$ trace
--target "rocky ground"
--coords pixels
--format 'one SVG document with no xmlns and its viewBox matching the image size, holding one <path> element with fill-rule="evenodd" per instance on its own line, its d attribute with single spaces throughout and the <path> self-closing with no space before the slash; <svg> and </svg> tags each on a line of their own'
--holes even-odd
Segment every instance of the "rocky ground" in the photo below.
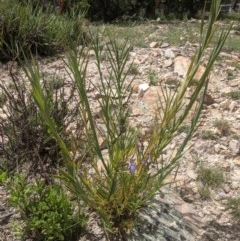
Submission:
<svg viewBox="0 0 240 241">
<path fill-rule="evenodd" d="M 130 236 L 128 240 L 188 240 L 211 241 L 223 241 L 227 240 L 236 241 L 240 240 L 240 227 L 238 222 L 226 207 L 226 203 L 230 197 L 237 197 L 240 193 L 240 96 L 235 98 L 232 93 L 240 93 L 240 51 L 231 51 L 223 50 L 214 67 L 210 79 L 207 97 L 204 106 L 199 127 L 181 161 L 177 171 L 170 179 L 175 181 L 165 189 L 164 196 L 158 199 L 159 203 L 166 206 L 160 208 L 168 210 L 174 218 L 161 217 L 160 221 L 165 227 L 170 226 L 180 217 L 182 223 L 189 222 L 184 227 L 180 225 L 172 228 L 176 234 L 169 234 L 165 237 L 160 238 L 144 236 L 139 239 Z M 132 114 L 131 119 L 143 128 L 147 128 L 154 115 L 157 99 L 163 85 L 167 88 L 172 89 L 181 81 L 186 73 L 190 59 L 198 44 L 187 41 L 182 46 L 174 46 L 167 42 L 152 42 L 147 39 L 148 43 L 148 48 L 133 47 L 130 53 L 131 59 L 134 63 L 136 77 L 132 85 L 134 91 L 131 101 Z M 14 210 L 7 206 L 6 198 L 8 193 L 4 187 L 0 186 L 0 241 L 17 240 L 11 233 L 9 229 L 11 220 L 18 217 Z M 210 188 L 207 199 L 201 191 L 204 186 L 204 180 L 199 180 L 199 167 L 219 167 L 222 171 L 225 180 L 218 188 Z M 51 61 L 41 60 L 40 65 L 44 72 L 56 73 L 66 78 L 63 61 L 56 59 Z M 99 77 L 94 62 L 94 54 L 90 51 L 89 56 L 90 60 L 87 76 L 92 81 L 98 81 Z M 166 155 L 170 155 L 186 135 L 183 128 L 181 135 L 172 143 Z M 0 75 L 1 81 L 7 80 L 9 76 L 8 64 L 2 64 Z M 151 35 L 161 35 L 166 26 L 159 24 Z M 89 89 L 94 109 L 97 94 L 94 89 Z M 154 224 L 149 233 L 155 233 L 163 226 Z M 204 69 L 207 59 L 207 56 L 196 76 L 198 79 Z M 87 240 L 102 240 L 101 235 L 94 237 Z M 222 121 L 224 128 L 217 126 L 216 121 Z M 187 227 L 195 231 L 186 234 Z M 183 236 L 176 236 L 183 231 Z M 231 35 L 238 34 L 232 30 Z M 168 219 L 168 222 L 162 221 Z"/>
</svg>

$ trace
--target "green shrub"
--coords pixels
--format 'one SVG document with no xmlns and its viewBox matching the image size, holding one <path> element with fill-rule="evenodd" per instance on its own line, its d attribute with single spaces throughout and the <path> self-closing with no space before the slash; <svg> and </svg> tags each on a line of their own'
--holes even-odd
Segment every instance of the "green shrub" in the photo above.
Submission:
<svg viewBox="0 0 240 241">
<path fill-rule="evenodd" d="M 0 25 L 0 60 L 16 59 L 22 56 L 22 52 L 26 55 L 31 53 L 46 56 L 53 55 L 57 53 L 62 52 L 69 43 L 75 41 L 80 40 L 83 34 L 83 27 L 81 22 L 82 20 L 81 15 L 74 15 L 74 17 L 61 16 L 54 13 L 44 13 L 41 8 L 34 9 L 30 4 L 24 3 L 20 3 L 16 0 L 4 0 L 0 2 L 0 14 L 1 18 Z"/>
<path fill-rule="evenodd" d="M 41 87 L 39 68 L 36 62 L 29 64 L 25 70 L 32 87 L 32 95 L 46 124 L 60 147 L 67 167 L 61 171 L 60 178 L 72 195 L 81 200 L 92 210 L 98 213 L 101 219 L 103 227 L 109 232 L 115 234 L 115 238 L 124 239 L 127 232 L 131 230 L 135 223 L 140 210 L 149 205 L 153 197 L 165 183 L 167 177 L 179 163 L 178 161 L 182 154 L 185 147 L 195 131 L 202 108 L 208 84 L 208 77 L 214 63 L 220 52 L 229 33 L 230 29 L 221 34 L 210 54 L 206 69 L 191 95 L 187 104 L 185 100 L 187 89 L 191 84 L 213 37 L 216 30 L 215 22 L 217 18 L 220 0 L 212 0 L 211 14 L 206 31 L 202 32 L 204 27 L 202 21 L 199 47 L 192 59 L 192 63 L 185 78 L 179 86 L 177 91 L 172 91 L 167 88 L 162 88 L 162 92 L 159 98 L 159 107 L 153 123 L 149 123 L 150 129 L 147 135 L 142 135 L 132 126 L 129 118 L 131 114 L 128 104 L 132 93 L 130 88 L 132 80 L 128 75 L 128 58 L 131 47 L 127 43 L 118 45 L 116 40 L 110 39 L 105 51 L 109 66 L 105 74 L 102 68 L 101 49 L 99 38 L 94 42 L 92 48 L 95 53 L 95 60 L 99 74 L 99 81 L 96 83 L 89 81 L 99 93 L 98 103 L 102 113 L 97 116 L 92 107 L 87 86 L 86 71 L 88 67 L 88 56 L 83 48 L 79 51 L 73 50 L 68 53 L 67 67 L 71 75 L 73 83 L 76 86 L 79 100 L 80 100 L 78 118 L 82 124 L 82 136 L 86 142 L 83 143 L 86 155 L 75 161 L 74 156 L 83 151 L 65 142 L 56 128 L 54 121 L 51 117 L 44 92 Z M 160 157 L 178 133 L 178 130 L 185 120 L 191 110 L 194 110 L 192 118 L 189 122 L 189 129 L 177 151 L 173 153 L 170 160 L 164 160 Z M 194 107 L 197 100 L 201 100 L 196 108 Z M 78 136 L 74 141 L 78 142 Z"/>
<path fill-rule="evenodd" d="M 21 218 L 24 222 L 24 224 L 19 226 L 21 229 L 24 238 L 32 238 L 33 240 L 46 241 L 54 240 L 57 241 L 63 240 L 70 241 L 78 240 L 80 235 L 83 231 L 83 227 L 86 220 L 85 216 L 78 211 L 75 211 L 73 204 L 69 200 L 64 191 L 59 185 L 54 184 L 47 186 L 41 181 L 37 181 L 33 184 L 27 183 L 26 178 L 22 175 L 15 175 L 12 179 L 8 181 L 8 187 L 10 191 L 9 203 L 20 212 Z"/>
</svg>

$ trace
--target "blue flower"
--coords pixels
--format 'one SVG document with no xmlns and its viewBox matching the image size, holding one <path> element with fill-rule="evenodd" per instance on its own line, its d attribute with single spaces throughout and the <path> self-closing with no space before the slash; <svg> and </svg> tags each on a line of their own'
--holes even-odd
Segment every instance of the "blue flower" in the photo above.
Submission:
<svg viewBox="0 0 240 241">
<path fill-rule="evenodd" d="M 136 165 L 132 162 L 131 164 L 130 162 L 129 171 L 132 175 L 134 173 L 136 169 Z"/>
</svg>

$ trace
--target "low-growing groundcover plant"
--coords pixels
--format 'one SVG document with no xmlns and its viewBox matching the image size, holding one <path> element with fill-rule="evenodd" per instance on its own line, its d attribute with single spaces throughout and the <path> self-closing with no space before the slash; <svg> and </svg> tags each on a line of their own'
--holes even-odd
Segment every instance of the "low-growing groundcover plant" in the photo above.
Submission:
<svg viewBox="0 0 240 241">
<path fill-rule="evenodd" d="M 79 107 L 78 120 L 82 125 L 81 133 L 85 140 L 80 149 L 78 145 L 69 145 L 63 140 L 55 127 L 55 121 L 51 116 L 41 85 L 39 68 L 35 62 L 25 69 L 32 86 L 32 95 L 47 126 L 61 149 L 66 167 L 61 170 L 59 178 L 75 198 L 82 201 L 88 206 L 90 211 L 96 212 L 101 218 L 103 229 L 121 239 L 126 239 L 126 235 L 134 226 L 137 221 L 139 212 L 151 204 L 152 197 L 157 194 L 161 187 L 166 184 L 166 179 L 177 165 L 189 140 L 196 129 L 209 81 L 208 77 L 214 63 L 222 48 L 229 33 L 229 29 L 220 34 L 214 46 L 210 45 L 217 28 L 217 19 L 220 2 L 219 0 L 212 0 L 211 13 L 207 26 L 201 25 L 199 47 L 196 51 L 186 76 L 176 91 L 162 88 L 162 96 L 159 96 L 158 110 L 155 119 L 151 124 L 147 135 L 141 135 L 131 122 L 131 112 L 128 104 L 131 96 L 131 82 L 128 75 L 129 71 L 128 58 L 131 47 L 127 43 L 119 43 L 111 37 L 105 49 L 105 57 L 108 61 L 107 74 L 104 74 L 102 67 L 102 49 L 97 38 L 92 44 L 96 59 L 96 64 L 99 74 L 99 83 L 90 82 L 99 93 L 98 103 L 102 112 L 96 117 L 88 95 L 88 82 L 86 78 L 86 71 L 88 67 L 87 54 L 82 50 L 69 51 L 66 65 L 73 82 L 77 89 L 79 101 Z M 190 111 L 194 111 L 189 127 L 182 143 L 169 159 L 163 159 L 161 155 L 175 137 Z M 191 97 L 189 102 L 185 103 L 186 89 L 193 84 L 195 74 L 203 59 L 208 48 L 211 47 L 205 71 L 200 79 L 194 86 Z M 197 108 L 193 107 L 198 102 Z M 85 154 L 81 152 L 85 149 Z"/>
<path fill-rule="evenodd" d="M 23 175 L 17 174 L 11 178 L 13 179 L 8 181 L 7 185 L 10 191 L 10 196 L 9 201 L 19 212 L 24 223 L 17 225 L 15 232 L 24 237 L 32 238 L 33 240 L 46 241 L 55 240 L 53 241 L 69 240 L 73 241 L 78 240 L 79 236 L 84 229 L 83 229 L 86 218 L 84 214 L 80 210 L 76 210 L 60 185 L 54 184 L 46 186 L 43 181 L 38 180 L 34 183 L 28 183 L 26 177 Z"/>
</svg>

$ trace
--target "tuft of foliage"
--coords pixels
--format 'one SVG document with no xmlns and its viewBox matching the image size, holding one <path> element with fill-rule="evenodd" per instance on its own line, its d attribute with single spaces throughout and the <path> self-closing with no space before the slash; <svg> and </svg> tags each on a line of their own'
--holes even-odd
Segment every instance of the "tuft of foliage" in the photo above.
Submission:
<svg viewBox="0 0 240 241">
<path fill-rule="evenodd" d="M 137 65 L 136 64 L 132 64 L 130 68 L 129 69 L 128 74 L 131 75 L 135 75 L 139 74 L 139 70 Z"/>
<path fill-rule="evenodd" d="M 28 183 L 24 175 L 17 174 L 11 179 L 7 181 L 7 185 L 10 191 L 9 203 L 20 212 L 21 217 L 25 224 L 19 226 L 18 233 L 22 233 L 23 238 L 31 238 L 34 240 L 45 241 L 49 241 L 53 240 L 57 241 L 72 240 L 70 241 L 78 240 L 84 229 L 86 218 L 83 214 L 78 211 L 74 210 L 73 204 L 69 200 L 61 186 L 54 184 L 46 186 L 42 181 L 38 180 L 34 183 Z"/>
<path fill-rule="evenodd" d="M 184 124 L 180 126 L 178 130 L 179 133 L 186 133 L 187 134 L 190 129 L 190 127 L 188 125 Z"/>
<path fill-rule="evenodd" d="M 239 196 L 237 197 L 233 197 L 229 198 L 227 204 L 227 208 L 231 210 L 231 212 L 235 218 L 239 221 L 240 221 L 240 198 Z"/>
<path fill-rule="evenodd" d="M 69 42 L 78 41 L 82 39 L 83 31 L 82 16 L 80 15 L 65 16 L 50 12 L 51 13 L 45 13 L 42 8 L 35 8 L 26 1 L 19 3 L 18 0 L 4 0 L 0 2 L 0 60 L 10 60 L 22 57 L 23 51 L 27 56 L 31 53 L 43 56 L 49 56 L 63 51 Z"/>
<path fill-rule="evenodd" d="M 152 70 L 150 69 L 147 74 L 148 76 L 149 85 L 154 86 L 156 86 L 157 85 L 159 81 L 157 72 L 154 70 Z"/>
<path fill-rule="evenodd" d="M 232 91 L 226 94 L 226 95 L 232 99 L 237 100 L 239 100 L 240 98 L 240 91 Z"/>
<path fill-rule="evenodd" d="M 197 174 L 198 174 L 197 180 L 202 183 L 199 189 L 199 193 L 203 199 L 206 199 L 210 197 L 210 190 L 219 187 L 224 182 L 224 178 L 223 171 L 221 168 L 217 167 L 207 167 L 201 166 L 198 170 Z"/>
<path fill-rule="evenodd" d="M 198 171 L 198 177 L 197 179 L 202 182 L 204 186 L 213 187 L 211 188 L 216 188 L 220 186 L 224 181 L 224 178 L 222 169 L 218 167 L 205 167 L 201 166 Z"/>
<path fill-rule="evenodd" d="M 23 78 L 19 77 L 11 71 L 11 81 L 0 83 L 0 89 L 5 101 L 0 110 L 5 114 L 0 116 L 0 133 L 2 141 L 0 148 L 1 158 L 0 167 L 6 171 L 10 171 L 18 169 L 22 169 L 25 163 L 28 163 L 28 168 L 29 174 L 33 173 L 37 173 L 50 180 L 49 173 L 63 161 L 60 154 L 60 149 L 55 140 L 51 135 L 48 128 L 38 111 L 36 104 L 32 98 L 29 83 Z M 66 136 L 66 132 L 70 124 L 73 123 L 77 105 L 77 101 L 73 105 L 74 98 L 73 94 L 67 98 L 65 94 L 65 80 L 57 78 L 54 74 L 54 76 L 45 76 L 42 81 L 42 85 L 51 117 L 55 119 L 55 127 L 61 135 L 63 139 L 67 142 L 69 141 Z M 70 92 L 73 93 L 75 89 L 70 87 Z M 69 104 L 73 107 L 68 108 Z"/>
<path fill-rule="evenodd" d="M 208 130 L 203 130 L 200 135 L 202 139 L 207 140 L 214 140 L 218 139 L 218 136 L 211 130 L 210 130 L 206 129 Z"/>
<path fill-rule="evenodd" d="M 226 120 L 216 119 L 213 124 L 215 128 L 216 127 L 220 132 L 221 136 L 228 136 L 230 133 L 230 125 L 228 121 Z"/>
</svg>

